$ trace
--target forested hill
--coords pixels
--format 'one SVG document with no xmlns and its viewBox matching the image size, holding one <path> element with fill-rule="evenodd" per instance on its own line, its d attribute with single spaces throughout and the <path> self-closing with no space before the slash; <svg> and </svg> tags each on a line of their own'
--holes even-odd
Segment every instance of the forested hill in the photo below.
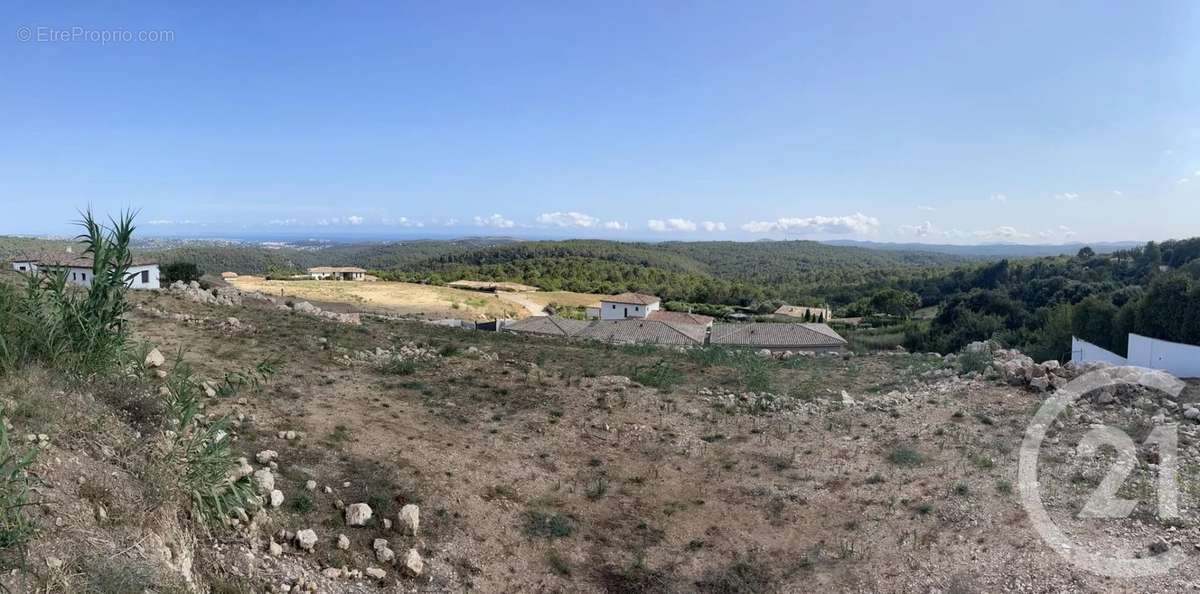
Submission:
<svg viewBox="0 0 1200 594">
<path fill-rule="evenodd" d="M 449 241 L 432 240 L 353 244 L 306 244 L 285 246 L 192 242 L 172 246 L 144 245 L 139 255 L 154 257 L 163 262 L 188 261 L 213 274 L 227 270 L 242 273 L 287 275 L 315 265 L 361 266 L 391 279 L 438 283 L 461 279 L 517 281 L 542 288 L 604 293 L 639 291 L 657 294 L 668 300 L 745 305 L 770 298 L 798 303 L 848 302 L 870 288 L 939 274 L 970 261 L 957 256 L 916 251 L 883 251 L 835 246 L 809 241 L 631 243 L 599 240 L 521 241 L 499 238 L 480 238 Z"/>
</svg>

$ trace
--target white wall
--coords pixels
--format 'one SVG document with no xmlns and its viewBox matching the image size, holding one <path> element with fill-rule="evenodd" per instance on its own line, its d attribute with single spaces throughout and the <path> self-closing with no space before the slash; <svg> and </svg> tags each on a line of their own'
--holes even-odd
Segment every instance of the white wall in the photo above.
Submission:
<svg viewBox="0 0 1200 594">
<path fill-rule="evenodd" d="M 1150 368 L 1165 370 L 1178 377 L 1189 378 L 1200 377 L 1200 346 L 1196 346 L 1177 343 L 1156 339 L 1130 333 L 1128 340 L 1129 364 Z"/>
<path fill-rule="evenodd" d="M 158 265 L 145 265 L 143 266 L 133 266 L 129 268 L 129 287 L 135 289 L 160 289 L 160 273 Z M 143 283 L 143 272 L 146 272 L 147 281 Z"/>
<path fill-rule="evenodd" d="M 1098 361 L 1102 361 L 1116 365 L 1126 365 L 1130 363 L 1124 358 L 1118 355 L 1091 343 L 1072 336 L 1072 362 L 1079 363 Z"/>
<path fill-rule="evenodd" d="M 660 306 L 660 301 L 649 305 L 631 304 L 627 304 L 615 302 L 606 302 L 602 301 L 601 304 L 600 316 L 602 320 L 616 320 L 630 318 L 645 318 L 651 312 L 658 310 Z"/>
</svg>

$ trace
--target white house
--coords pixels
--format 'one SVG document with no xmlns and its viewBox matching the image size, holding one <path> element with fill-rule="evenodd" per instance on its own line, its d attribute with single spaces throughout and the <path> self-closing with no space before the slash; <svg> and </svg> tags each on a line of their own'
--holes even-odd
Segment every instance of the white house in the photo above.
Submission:
<svg viewBox="0 0 1200 594">
<path fill-rule="evenodd" d="M 661 300 L 656 296 L 634 293 L 623 293 L 612 297 L 601 299 L 599 317 L 603 320 L 615 320 L 631 318 L 646 318 L 651 312 L 659 310 L 661 306 Z"/>
<path fill-rule="evenodd" d="M 366 270 L 358 267 L 323 267 L 313 267 L 308 269 L 308 275 L 315 280 L 341 280 L 360 281 L 365 279 Z"/>
<path fill-rule="evenodd" d="M 70 254 L 63 255 L 19 256 L 12 260 L 12 268 L 18 272 L 55 274 L 64 271 L 68 283 L 80 286 L 90 286 L 93 279 L 93 263 L 91 257 L 81 257 Z M 131 289 L 160 289 L 160 272 L 157 262 L 136 259 L 128 269 L 127 284 Z"/>
</svg>

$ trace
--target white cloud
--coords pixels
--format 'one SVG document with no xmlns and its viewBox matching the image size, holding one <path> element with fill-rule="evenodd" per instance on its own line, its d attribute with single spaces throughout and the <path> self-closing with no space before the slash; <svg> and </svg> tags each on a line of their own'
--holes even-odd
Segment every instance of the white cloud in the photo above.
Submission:
<svg viewBox="0 0 1200 594">
<path fill-rule="evenodd" d="M 937 210 L 935 207 L 927 205 L 918 205 L 916 208 L 919 210 L 929 212 L 933 212 Z"/>
<path fill-rule="evenodd" d="M 1068 192 L 1064 193 L 1057 193 L 1053 196 L 1055 200 L 1064 201 L 1075 201 L 1081 196 L 1077 193 Z"/>
<path fill-rule="evenodd" d="M 741 226 L 743 230 L 752 233 L 781 232 L 785 233 L 806 234 L 828 233 L 833 234 L 864 234 L 874 231 L 880 224 L 878 219 L 859 213 L 851 215 L 836 217 L 817 216 L 801 218 L 780 218 L 774 221 L 752 221 Z"/>
<path fill-rule="evenodd" d="M 1124 193 L 1122 191 L 1118 190 L 1112 190 L 1113 195 L 1117 197 L 1123 197 Z"/>
<path fill-rule="evenodd" d="M 1019 231 L 1013 227 L 1009 226 L 1001 226 L 989 231 L 976 231 L 975 235 L 983 239 L 995 239 L 1009 241 L 1019 239 L 1029 238 L 1030 234 Z"/>
<path fill-rule="evenodd" d="M 510 228 L 515 227 L 514 221 L 506 218 L 499 214 L 492 214 L 491 216 L 487 217 L 474 216 L 474 225 L 480 227 L 505 228 Z"/>
<path fill-rule="evenodd" d="M 928 221 L 915 225 L 901 225 L 898 230 L 901 235 L 949 240 L 982 242 L 995 241 L 1011 242 L 1033 238 L 1032 234 L 1021 231 L 1011 226 L 1000 226 L 995 228 L 971 231 L 965 231 L 958 229 L 940 230 Z M 1068 238 L 1074 235 L 1073 231 L 1064 226 L 1060 226 L 1056 229 L 1048 229 L 1037 234 L 1040 238 L 1048 238 L 1060 235 Z"/>
<path fill-rule="evenodd" d="M 289 226 L 298 224 L 300 222 L 296 219 L 292 218 L 286 219 L 273 219 L 268 221 L 266 225 L 275 226 Z"/>
<path fill-rule="evenodd" d="M 539 224 L 563 227 L 591 228 L 599 225 L 601 219 L 577 212 L 559 212 L 554 212 L 541 214 L 535 219 Z"/>
<path fill-rule="evenodd" d="M 608 221 L 603 224 L 604 229 L 615 230 L 625 230 L 628 228 L 628 224 L 623 222 L 615 221 Z"/>
<path fill-rule="evenodd" d="M 926 237 L 935 233 L 931 221 L 926 221 L 917 225 L 902 225 L 899 229 L 902 234 L 907 235 L 914 235 L 920 237 Z"/>
<path fill-rule="evenodd" d="M 360 216 L 355 215 L 351 215 L 346 219 L 349 224 L 354 225 L 360 225 L 364 222 L 364 218 Z"/>
<path fill-rule="evenodd" d="M 724 222 L 702 221 L 701 226 L 706 232 L 724 231 L 726 230 L 726 226 Z"/>
<path fill-rule="evenodd" d="M 1189 178 L 1180 178 L 1176 183 L 1179 184 L 1185 184 L 1189 182 Z"/>
<path fill-rule="evenodd" d="M 1070 240 L 1078 234 L 1069 227 L 1065 225 L 1060 225 L 1054 228 L 1045 229 L 1037 234 L 1040 237 L 1044 239 L 1053 239 L 1061 237 L 1066 240 Z"/>
<path fill-rule="evenodd" d="M 170 225 L 174 224 L 174 221 L 169 219 L 153 219 L 155 220 L 150 220 L 146 222 L 146 224 L 155 226 L 162 225 Z"/>
<path fill-rule="evenodd" d="M 1199 177 L 1200 177 L 1200 170 L 1196 170 L 1193 174 L 1194 176 Z"/>
<path fill-rule="evenodd" d="M 671 218 L 664 220 L 652 219 L 647 221 L 647 225 L 650 230 L 661 232 L 674 231 L 696 231 L 697 227 L 696 223 L 690 220 L 678 218 Z"/>
<path fill-rule="evenodd" d="M 1008 200 L 1007 194 L 999 193 L 993 193 L 989 196 L 989 200 L 1002 203 L 1006 203 Z"/>
<path fill-rule="evenodd" d="M 382 219 L 382 223 L 387 226 L 410 227 L 424 227 L 424 223 L 420 221 L 410 219 L 403 217 L 393 218 L 385 217 Z"/>
</svg>

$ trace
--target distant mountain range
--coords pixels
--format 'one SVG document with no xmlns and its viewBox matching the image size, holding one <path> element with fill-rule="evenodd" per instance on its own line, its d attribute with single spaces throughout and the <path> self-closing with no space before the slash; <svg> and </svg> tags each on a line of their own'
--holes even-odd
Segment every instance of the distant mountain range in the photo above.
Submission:
<svg viewBox="0 0 1200 594">
<path fill-rule="evenodd" d="M 1048 245 L 1024 244 L 992 244 L 968 245 L 909 243 L 877 242 L 853 240 L 831 240 L 823 242 L 830 245 L 888 251 L 902 251 L 906 252 L 921 251 L 984 259 L 1010 257 L 1032 257 L 1066 255 L 1076 254 L 1084 246 L 1090 247 L 1097 253 L 1108 253 L 1143 245 L 1144 242 L 1125 241 L 1121 242 L 1075 243 Z"/>
</svg>

